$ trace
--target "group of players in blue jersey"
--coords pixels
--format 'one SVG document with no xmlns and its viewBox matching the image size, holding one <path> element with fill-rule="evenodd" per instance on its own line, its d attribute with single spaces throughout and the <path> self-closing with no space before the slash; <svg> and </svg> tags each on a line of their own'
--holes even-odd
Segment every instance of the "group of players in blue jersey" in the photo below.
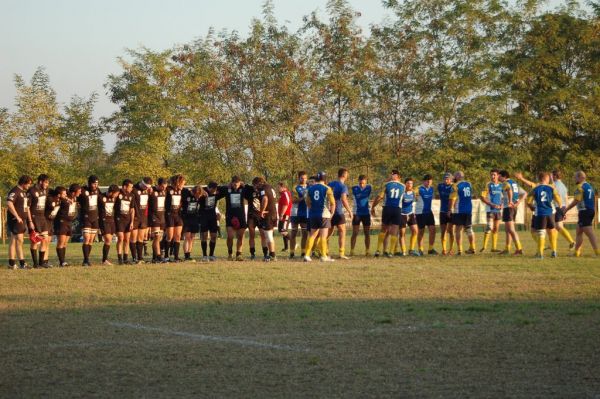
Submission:
<svg viewBox="0 0 600 399">
<path fill-rule="evenodd" d="M 372 188 L 363 174 L 358 177 L 358 184 L 347 190 L 348 171 L 342 167 L 338 172 L 338 179 L 327 183 L 325 173 L 321 172 L 309 180 L 306 172 L 298 172 L 299 183 L 293 188 L 293 204 L 291 222 L 291 247 L 290 258 L 294 258 L 298 232 L 303 232 L 301 245 L 303 261 L 312 261 L 311 254 L 318 253 L 322 261 L 332 261 L 328 247 L 328 238 L 338 229 L 339 259 L 348 259 L 345 253 L 346 215 L 352 220 L 351 257 L 354 253 L 361 224 L 365 240 L 365 255 L 370 257 L 370 239 L 371 217 L 377 216 L 377 207 L 381 204 L 381 228 L 374 257 L 439 255 L 435 249 L 436 225 L 432 204 L 436 195 L 432 175 L 425 175 L 417 188 L 412 178 L 402 179 L 398 170 L 393 170 L 371 205 Z M 550 240 L 551 257 L 557 257 L 557 238 L 559 233 L 566 239 L 575 256 L 581 255 L 584 236 L 588 237 L 595 254 L 600 254 L 593 228 L 595 213 L 595 190 L 587 180 L 584 172 L 578 171 L 574 176 L 577 186 L 573 200 L 567 205 L 567 190 L 560 178 L 560 171 L 539 174 L 535 183 L 517 173 L 514 180 L 506 170 L 492 169 L 489 180 L 479 198 L 486 206 L 486 224 L 480 253 L 486 251 L 491 240 L 491 253 L 523 255 L 523 249 L 515 224 L 518 206 L 524 201 L 533 212 L 531 233 L 537 244 L 536 257 L 543 258 L 547 236 Z M 476 254 L 476 242 L 472 222 L 474 192 L 471 183 L 465 179 L 464 172 L 445 173 L 442 182 L 437 185 L 437 196 L 440 200 L 439 220 L 441 236 L 442 255 Z M 564 226 L 565 214 L 574 206 L 578 209 L 576 241 Z M 498 250 L 498 237 L 501 221 L 505 226 L 506 243 L 503 250 Z M 532 189 L 528 194 L 518 183 L 517 178 Z M 428 251 L 424 247 L 424 234 L 428 232 Z M 463 232 L 468 240 L 468 249 L 464 250 Z M 411 232 L 409 245 L 407 245 L 407 228 Z M 350 192 L 353 199 L 353 207 L 349 205 Z"/>
</svg>

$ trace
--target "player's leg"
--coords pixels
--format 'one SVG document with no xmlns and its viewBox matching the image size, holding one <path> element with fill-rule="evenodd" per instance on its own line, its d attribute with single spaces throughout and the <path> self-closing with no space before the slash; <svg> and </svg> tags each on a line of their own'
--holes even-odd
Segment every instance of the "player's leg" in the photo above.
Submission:
<svg viewBox="0 0 600 399">
<path fill-rule="evenodd" d="M 249 250 L 251 255 L 251 259 L 255 259 L 255 239 L 257 223 L 254 217 L 250 216 L 247 221 L 249 236 Z"/>
<path fill-rule="evenodd" d="M 351 243 L 351 247 L 350 256 L 354 256 L 354 252 L 356 244 L 357 239 L 360 231 L 360 217 L 356 215 L 354 215 L 352 221 L 352 228 Z"/>
<path fill-rule="evenodd" d="M 113 234 L 107 233 L 102 236 L 103 240 L 102 259 L 102 264 L 105 265 L 112 265 L 112 264 L 108 259 L 113 237 Z"/>
<path fill-rule="evenodd" d="M 365 248 L 365 256 L 370 256 L 370 242 L 371 238 L 370 236 L 371 226 L 371 222 L 370 215 L 365 217 L 365 220 L 362 221 L 363 227 L 364 240 Z"/>
<path fill-rule="evenodd" d="M 345 248 L 346 230 L 346 226 L 344 218 L 343 218 L 337 226 L 338 233 L 338 237 L 339 255 L 340 259 L 347 259 L 349 258 L 345 256 Z"/>
</svg>

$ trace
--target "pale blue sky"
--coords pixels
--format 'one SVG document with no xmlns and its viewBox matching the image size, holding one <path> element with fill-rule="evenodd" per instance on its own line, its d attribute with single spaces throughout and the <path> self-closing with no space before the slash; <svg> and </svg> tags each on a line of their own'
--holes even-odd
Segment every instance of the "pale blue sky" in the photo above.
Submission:
<svg viewBox="0 0 600 399">
<path fill-rule="evenodd" d="M 246 32 L 252 17 L 260 17 L 263 0 L 232 0 L 226 1 L 199 0 L 0 0 L 0 107 L 13 108 L 15 93 L 13 79 L 15 73 L 21 74 L 27 81 L 38 66 L 45 66 L 59 100 L 64 105 L 72 95 L 86 96 L 97 91 L 99 98 L 95 116 L 107 116 L 114 108 L 107 97 L 103 86 L 109 73 L 119 73 L 117 57 L 124 55 L 124 49 L 144 46 L 155 50 L 166 49 L 176 44 L 188 43 L 196 38 L 205 36 L 211 26 L 218 31 L 225 29 Z M 289 20 L 289 26 L 293 31 L 300 26 L 303 16 L 314 10 L 324 11 L 326 0 L 274 0 L 275 14 L 281 23 Z M 380 0 L 350 0 L 350 4 L 362 14 L 359 22 L 366 30 L 370 24 L 381 22 L 387 14 Z M 561 4 L 561 0 L 550 0 L 551 6 Z"/>
</svg>

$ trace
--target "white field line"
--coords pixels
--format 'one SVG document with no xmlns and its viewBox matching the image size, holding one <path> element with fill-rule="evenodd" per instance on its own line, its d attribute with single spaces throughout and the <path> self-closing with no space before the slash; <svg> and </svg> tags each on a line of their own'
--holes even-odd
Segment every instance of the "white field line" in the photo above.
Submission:
<svg viewBox="0 0 600 399">
<path fill-rule="evenodd" d="M 166 335 L 170 335 L 182 337 L 198 341 L 203 341 L 223 343 L 234 344 L 246 347 L 252 347 L 264 349 L 271 349 L 296 352 L 309 352 L 308 349 L 276 344 L 265 343 L 249 339 L 234 337 L 214 336 L 177 331 L 154 327 L 138 324 L 115 322 L 111 322 L 110 325 L 121 328 L 161 333 Z"/>
</svg>

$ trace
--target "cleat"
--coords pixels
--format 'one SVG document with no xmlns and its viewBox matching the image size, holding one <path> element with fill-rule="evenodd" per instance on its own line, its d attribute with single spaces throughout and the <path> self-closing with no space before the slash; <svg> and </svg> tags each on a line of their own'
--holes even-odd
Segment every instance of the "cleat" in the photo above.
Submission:
<svg viewBox="0 0 600 399">
<path fill-rule="evenodd" d="M 398 252 L 394 253 L 394 256 L 399 257 L 403 257 L 404 255 L 404 253 L 402 252 Z"/>
<path fill-rule="evenodd" d="M 551 256 L 551 258 L 557 258 L 558 256 L 556 251 L 552 251 Z"/>
<path fill-rule="evenodd" d="M 166 257 L 168 258 L 163 257 L 162 259 L 161 257 L 161 262 L 159 262 L 163 264 L 170 263 L 170 258 Z"/>
<path fill-rule="evenodd" d="M 263 258 L 263 262 L 269 262 L 271 261 L 271 257 L 270 256 L 266 256 Z"/>
<path fill-rule="evenodd" d="M 544 256 L 538 253 L 538 254 L 535 255 L 534 258 L 539 259 L 544 259 Z"/>
<path fill-rule="evenodd" d="M 62 262 L 60 265 L 60 267 L 67 267 L 70 265 L 66 262 Z"/>
<path fill-rule="evenodd" d="M 432 249 L 428 251 L 428 255 L 438 255 L 438 252 L 434 249 Z"/>
<path fill-rule="evenodd" d="M 462 251 L 457 251 L 456 254 L 456 256 L 462 256 Z"/>
<path fill-rule="evenodd" d="M 347 260 L 351 259 L 349 257 L 344 255 L 340 255 L 339 258 L 339 259 L 343 260 Z"/>
<path fill-rule="evenodd" d="M 390 258 L 394 257 L 393 256 L 391 253 L 385 252 L 383 253 L 383 257 Z"/>
<path fill-rule="evenodd" d="M 573 250 L 575 247 L 575 242 L 573 242 L 569 244 L 569 250 Z"/>
<path fill-rule="evenodd" d="M 424 256 L 424 252 L 422 250 L 418 250 L 419 256 Z"/>
<path fill-rule="evenodd" d="M 471 249 L 468 250 L 464 253 L 469 254 L 475 254 L 475 250 Z"/>
<path fill-rule="evenodd" d="M 237 255 L 235 259 L 236 261 L 241 262 L 245 261 L 244 257 L 241 255 Z"/>
<path fill-rule="evenodd" d="M 105 266 L 110 266 L 114 265 L 108 260 L 106 260 L 102 262 L 102 265 Z"/>
<path fill-rule="evenodd" d="M 312 258 L 309 256 L 304 256 L 303 259 L 304 262 L 312 262 Z"/>
<path fill-rule="evenodd" d="M 513 256 L 516 256 L 523 255 L 523 250 L 516 250 L 513 254 Z"/>
<path fill-rule="evenodd" d="M 350 253 L 349 257 L 350 256 L 351 257 L 355 256 L 354 251 L 355 250 L 351 250 Z"/>
<path fill-rule="evenodd" d="M 213 262 L 217 260 L 216 256 L 210 256 L 208 257 L 209 261 Z"/>
<path fill-rule="evenodd" d="M 201 262 L 209 262 L 209 258 L 208 256 L 204 256 L 201 258 Z"/>
<path fill-rule="evenodd" d="M 250 259 L 251 261 L 252 259 L 252 261 L 256 259 L 256 255 L 255 254 L 251 254 Z"/>
<path fill-rule="evenodd" d="M 504 250 L 500 252 L 499 255 L 509 255 L 509 251 L 508 250 Z"/>
<path fill-rule="evenodd" d="M 375 250 L 374 257 L 379 257 L 380 256 L 380 252 L 377 250 L 376 252 Z"/>
<path fill-rule="evenodd" d="M 368 251 L 365 252 L 365 257 L 371 257 L 371 253 Z"/>
<path fill-rule="evenodd" d="M 422 256 L 419 254 L 420 253 L 414 250 L 410 251 L 409 254 L 410 256 L 417 257 Z"/>
<path fill-rule="evenodd" d="M 286 248 L 282 249 L 282 252 L 288 252 L 288 250 L 289 249 Z"/>
<path fill-rule="evenodd" d="M 441 256 L 447 256 L 448 255 L 447 251 L 443 250 L 442 249 Z"/>
<path fill-rule="evenodd" d="M 326 256 L 322 256 L 320 259 L 321 262 L 334 262 L 334 259 L 330 258 L 332 257 Z"/>
<path fill-rule="evenodd" d="M 233 255 L 229 254 L 227 260 L 229 261 L 233 261 L 234 259 Z"/>
<path fill-rule="evenodd" d="M 485 251 L 485 247 L 483 248 L 482 248 L 478 251 L 480 252 L 484 252 Z"/>
<path fill-rule="evenodd" d="M 491 252 L 494 253 L 501 253 L 501 251 L 497 249 L 492 249 Z"/>
<path fill-rule="evenodd" d="M 8 265 L 8 269 L 11 270 L 17 270 L 17 268 L 18 268 L 16 264 L 14 265 Z"/>
<path fill-rule="evenodd" d="M 83 262 L 82 265 L 84 267 L 89 267 L 91 266 L 90 262 Z"/>
<path fill-rule="evenodd" d="M 289 259 L 294 259 L 295 258 L 295 254 L 294 253 L 290 253 L 289 255 Z"/>
</svg>

